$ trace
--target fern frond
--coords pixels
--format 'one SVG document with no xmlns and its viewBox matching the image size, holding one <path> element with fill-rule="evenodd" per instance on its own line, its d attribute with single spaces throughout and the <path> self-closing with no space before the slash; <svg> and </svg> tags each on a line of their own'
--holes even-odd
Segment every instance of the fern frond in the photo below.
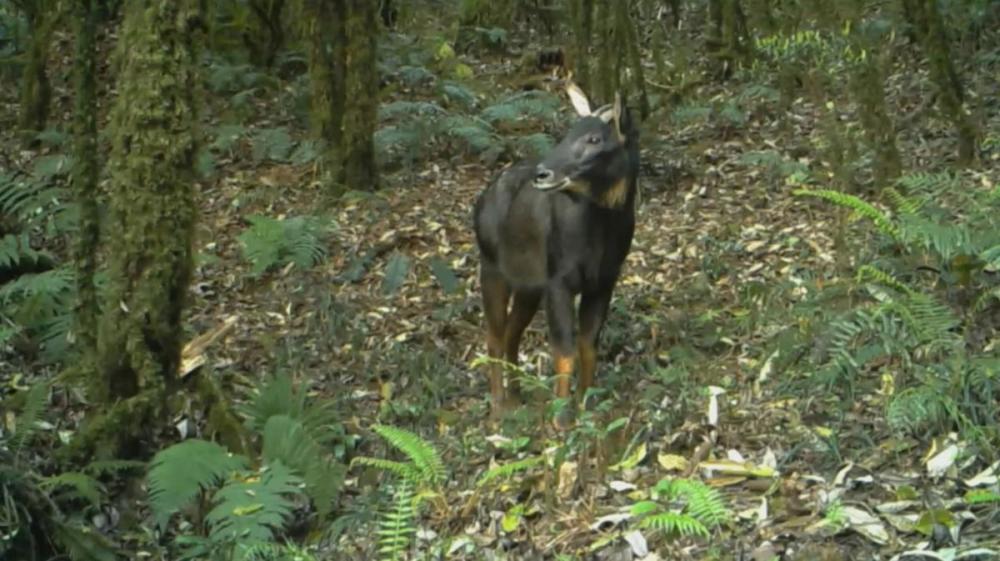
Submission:
<svg viewBox="0 0 1000 561">
<path fill-rule="evenodd" d="M 659 530 L 669 534 L 677 534 L 683 536 L 697 536 L 707 538 L 710 534 L 708 528 L 692 516 L 687 514 L 667 511 L 647 516 L 641 520 L 640 526 Z"/>
<path fill-rule="evenodd" d="M 231 480 L 212 497 L 217 504 L 206 516 L 212 539 L 215 543 L 263 542 L 274 541 L 275 530 L 281 529 L 292 514 L 294 503 L 286 496 L 300 494 L 302 481 L 279 461 L 268 465 L 257 477 L 250 477 L 243 480 Z"/>
<path fill-rule="evenodd" d="M 508 478 L 518 473 L 529 470 L 534 467 L 539 465 L 543 465 L 545 460 L 544 456 L 532 456 L 523 459 L 499 465 L 492 468 L 483 474 L 477 482 L 477 486 L 483 486 L 492 481 L 499 478 Z"/>
<path fill-rule="evenodd" d="M 14 268 L 26 262 L 36 262 L 40 260 L 53 260 L 52 256 L 48 252 L 34 250 L 30 245 L 30 241 L 27 234 L 8 234 L 0 238 L 0 267 L 9 268 Z"/>
<path fill-rule="evenodd" d="M 274 415 L 268 419 L 263 431 L 263 455 L 269 463 L 279 461 L 301 474 L 305 483 L 305 491 L 313 501 L 319 516 L 324 517 L 329 513 L 334 501 L 342 486 L 344 474 L 344 467 L 332 459 L 329 453 L 323 449 L 323 443 L 316 439 L 302 422 L 285 415 Z"/>
<path fill-rule="evenodd" d="M 387 471 L 396 475 L 400 478 L 415 481 L 421 479 L 421 474 L 412 463 L 405 463 L 389 460 L 360 456 L 352 458 L 351 463 L 352 468 L 356 465 L 370 466 L 383 471 Z"/>
<path fill-rule="evenodd" d="M 88 501 L 92 506 L 99 507 L 102 501 L 104 493 L 104 489 L 100 482 L 89 475 L 81 472 L 64 472 L 53 476 L 42 478 L 39 484 L 39 488 L 51 493 L 55 489 L 65 488 L 70 490 L 70 494 L 75 495 Z"/>
<path fill-rule="evenodd" d="M 708 527 L 713 528 L 724 524 L 730 518 L 730 512 L 720 492 L 700 481 L 683 478 L 665 478 L 655 487 L 656 491 L 670 498 L 676 498 L 683 499 L 686 503 L 685 510 L 700 522 Z"/>
<path fill-rule="evenodd" d="M 239 236 L 244 255 L 252 264 L 252 275 L 258 276 L 273 267 L 290 262 L 304 268 L 314 265 L 326 257 L 325 239 L 332 227 L 332 222 L 320 218 L 303 216 L 283 219 L 278 219 L 262 216 L 251 216 L 246 219 L 251 223 L 250 227 Z"/>
<path fill-rule="evenodd" d="M 17 299 L 41 295 L 53 298 L 71 294 L 74 287 L 75 274 L 71 269 L 65 267 L 34 274 L 24 274 L 0 287 L 0 301 L 7 302 Z"/>
<path fill-rule="evenodd" d="M 892 203 L 898 213 L 904 216 L 913 216 L 917 215 L 926 202 L 913 197 L 907 197 L 903 195 L 898 191 L 891 187 L 886 187 L 882 191 Z"/>
<path fill-rule="evenodd" d="M 912 289 L 897 279 L 890 273 L 883 271 L 872 265 L 863 265 L 857 269 L 856 282 L 861 284 L 870 280 L 882 285 L 887 286 L 905 294 L 909 294 L 914 293 Z"/>
<path fill-rule="evenodd" d="M 150 504 L 155 520 L 160 528 L 164 529 L 171 515 L 191 502 L 201 490 L 214 486 L 223 481 L 233 471 L 245 469 L 249 463 L 245 457 L 231 454 L 228 450 L 212 442 L 199 439 L 189 439 L 173 445 L 157 453 L 152 460 L 147 477 L 149 482 Z"/>
<path fill-rule="evenodd" d="M 65 552 L 68 558 L 74 561 L 118 561 L 120 557 L 114 543 L 100 532 L 96 532 L 91 528 L 82 526 L 53 517 L 51 521 L 55 540 Z"/>
<path fill-rule="evenodd" d="M 403 452 L 413 463 L 420 473 L 422 482 L 436 485 L 443 480 L 445 473 L 444 465 L 437 451 L 432 444 L 425 440 L 415 433 L 397 427 L 386 425 L 374 425 L 373 430 L 393 446 Z"/>
<path fill-rule="evenodd" d="M 48 398 L 49 384 L 45 382 L 38 382 L 29 388 L 25 396 L 24 403 L 20 415 L 16 417 L 16 428 L 13 432 L 10 443 L 16 459 L 22 447 L 29 442 L 39 429 L 38 423 L 41 419 Z"/>
<path fill-rule="evenodd" d="M 833 203 L 839 206 L 853 210 L 854 212 L 871 220 L 879 230 L 895 240 L 900 240 L 900 228 L 881 211 L 859 197 L 833 190 L 823 189 L 799 189 L 792 192 L 797 196 L 805 196 L 819 198 Z"/>
<path fill-rule="evenodd" d="M 933 172 L 915 172 L 903 176 L 897 179 L 896 184 L 901 186 L 908 192 L 916 191 L 932 194 L 944 190 L 958 189 L 962 188 L 961 180 L 947 172 L 931 173 Z"/>
<path fill-rule="evenodd" d="M 413 523 L 416 513 L 414 491 L 411 481 L 403 477 L 398 482 L 394 490 L 393 499 L 393 509 L 385 513 L 379 523 L 377 548 L 380 560 L 387 561 L 398 561 L 402 559 L 410 543 L 412 535 L 417 531 Z"/>
<path fill-rule="evenodd" d="M 898 394 L 889 402 L 886 412 L 887 423 L 891 429 L 900 433 L 918 436 L 929 427 L 942 421 L 946 415 L 945 398 L 946 394 L 936 387 L 924 384 L 916 387 L 906 389 Z"/>
</svg>

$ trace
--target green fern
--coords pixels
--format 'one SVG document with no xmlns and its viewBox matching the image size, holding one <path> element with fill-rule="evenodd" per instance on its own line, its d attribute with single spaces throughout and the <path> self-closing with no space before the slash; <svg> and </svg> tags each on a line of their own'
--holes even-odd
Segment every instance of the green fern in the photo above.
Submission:
<svg viewBox="0 0 1000 561">
<path fill-rule="evenodd" d="M 731 514 L 720 492 L 700 481 L 689 479 L 679 478 L 673 479 L 667 478 L 660 481 L 654 490 L 669 500 L 679 499 L 687 502 L 686 511 L 710 528 L 716 528 L 729 521 Z"/>
<path fill-rule="evenodd" d="M 48 252 L 35 250 L 31 247 L 28 235 L 24 234 L 17 235 L 13 234 L 8 234 L 0 238 L 0 267 L 7 268 L 15 268 L 27 262 L 35 263 L 41 260 L 54 260 L 52 256 Z"/>
<path fill-rule="evenodd" d="M 321 437 L 310 431 L 304 423 L 285 415 L 274 415 L 268 419 L 263 431 L 263 439 L 262 454 L 269 465 L 281 462 L 301 474 L 305 485 L 305 491 L 315 504 L 318 517 L 323 518 L 331 511 L 334 501 L 342 486 L 344 477 L 344 467 L 333 459 Z"/>
<path fill-rule="evenodd" d="M 252 139 L 253 147 L 253 159 L 257 162 L 262 162 L 266 160 L 270 160 L 280 162 L 287 162 L 293 148 L 294 143 L 288 131 L 285 127 L 270 128 L 260 129 Z"/>
<path fill-rule="evenodd" d="M 903 195 L 897 190 L 891 187 L 887 187 L 882 191 L 892 203 L 898 213 L 902 216 L 913 216 L 918 214 L 925 204 L 924 200 L 914 197 L 907 197 Z"/>
<path fill-rule="evenodd" d="M 792 191 L 795 196 L 805 196 L 823 199 L 842 207 L 853 210 L 856 214 L 870 219 L 881 232 L 898 241 L 901 237 L 899 228 L 892 220 L 881 211 L 859 197 L 833 190 L 823 189 L 808 190 L 804 189 Z"/>
<path fill-rule="evenodd" d="M 374 425 L 373 430 L 393 446 L 403 452 L 413 464 L 420 475 L 419 482 L 436 486 L 443 481 L 445 474 L 444 464 L 433 445 L 416 434 L 401 428 L 385 425 Z"/>
<path fill-rule="evenodd" d="M 697 480 L 677 478 L 664 478 L 652 490 L 652 500 L 641 501 L 632 505 L 630 513 L 639 520 L 640 526 L 660 530 L 672 536 L 709 537 L 711 531 L 727 523 L 732 515 L 721 494 L 716 490 Z M 665 508 L 665 504 L 672 505 Z"/>
<path fill-rule="evenodd" d="M 526 471 L 540 465 L 544 465 L 545 460 L 544 456 L 532 456 L 519 460 L 510 462 L 496 466 L 490 469 L 481 476 L 477 482 L 477 486 L 483 486 L 496 479 L 513 477 L 516 474 Z"/>
<path fill-rule="evenodd" d="M 330 221 L 314 217 L 304 216 L 282 219 L 278 219 L 262 216 L 251 216 L 247 218 L 252 226 L 239 236 L 245 258 L 252 263 L 251 275 L 259 276 L 273 267 L 291 263 L 303 268 L 308 268 L 325 259 L 327 252 L 325 241 L 332 228 Z"/>
<path fill-rule="evenodd" d="M 438 494 L 436 488 L 443 482 L 445 475 L 444 465 L 434 446 L 414 433 L 397 427 L 376 424 L 372 429 L 405 455 L 410 461 L 406 463 L 367 457 L 355 457 L 350 465 L 366 465 L 395 474 L 394 509 L 383 514 L 379 524 L 379 541 L 378 550 L 381 559 L 394 561 L 400 559 L 415 531 L 413 521 L 421 501 L 424 497 Z M 430 486 L 430 490 L 420 489 Z"/>
<path fill-rule="evenodd" d="M 147 477 L 149 482 L 150 504 L 156 522 L 160 528 L 164 530 L 171 515 L 187 505 L 202 491 L 215 486 L 225 480 L 231 472 L 247 468 L 248 460 L 241 456 L 232 454 L 224 448 L 212 442 L 198 439 L 189 439 L 173 445 L 157 453 L 152 460 Z"/>
<path fill-rule="evenodd" d="M 73 289 L 75 276 L 72 270 L 65 268 L 59 268 L 35 274 L 24 274 L 0 287 L 0 302 L 8 303 L 16 299 L 20 300 L 36 296 L 44 296 L 53 300 L 70 295 Z"/>
<path fill-rule="evenodd" d="M 391 473 L 398 477 L 407 479 L 413 481 L 419 481 L 422 477 L 420 472 L 411 462 L 400 462 L 378 458 L 364 457 L 357 457 L 352 459 L 351 466 L 358 465 L 367 466 L 375 468 L 379 470 Z"/>
<path fill-rule="evenodd" d="M 231 480 L 212 496 L 216 506 L 205 516 L 211 530 L 210 538 L 217 543 L 231 543 L 245 545 L 249 543 L 272 542 L 275 538 L 275 530 L 282 528 L 291 516 L 295 504 L 287 496 L 301 494 L 301 480 L 279 461 L 270 464 L 256 476 L 240 480 Z"/>
<path fill-rule="evenodd" d="M 661 512 L 643 517 L 640 524 L 642 527 L 651 528 L 662 531 L 667 534 L 677 534 L 681 536 L 695 536 L 707 538 L 710 534 L 706 526 L 691 515 L 682 513 L 669 512 Z"/>
<path fill-rule="evenodd" d="M 238 409 L 247 419 L 247 424 L 251 431 L 262 433 L 262 455 L 268 462 L 280 461 L 302 475 L 306 492 L 313 501 L 320 517 L 327 515 L 342 486 L 345 468 L 333 456 L 333 450 L 344 436 L 333 428 L 340 426 L 333 401 L 309 402 L 306 387 L 295 388 L 290 377 L 284 373 L 269 378 L 258 393 L 245 405 Z"/>
<path fill-rule="evenodd" d="M 893 397 L 889 403 L 886 412 L 886 421 L 890 428 L 899 433 L 919 436 L 930 427 L 939 424 L 946 418 L 947 408 L 947 393 L 935 385 L 924 384 L 914 387 L 905 389 Z"/>
<path fill-rule="evenodd" d="M 875 282 L 892 288 L 904 294 L 912 294 L 913 290 L 908 286 L 898 280 L 890 273 L 883 271 L 872 265 L 863 265 L 859 267 L 855 278 L 857 283 L 861 284 L 870 280 Z"/>
<path fill-rule="evenodd" d="M 105 491 L 101 483 L 89 475 L 81 472 L 65 472 L 52 476 L 42 478 L 38 487 L 50 494 L 57 489 L 68 489 L 69 495 L 84 499 L 95 507 L 100 507 Z"/>
<path fill-rule="evenodd" d="M 381 518 L 377 532 L 378 538 L 377 550 L 379 555 L 379 559 L 383 561 L 399 561 L 403 559 L 412 538 L 416 531 L 414 520 L 416 516 L 416 499 L 412 482 L 406 478 L 400 478 L 393 491 L 393 508 L 385 513 Z"/>
<path fill-rule="evenodd" d="M 24 404 L 20 413 L 16 418 L 16 427 L 10 438 L 10 447 L 16 460 L 18 458 L 21 448 L 29 442 L 39 429 L 38 423 L 41 419 L 48 398 L 49 384 L 45 382 L 38 382 L 30 387 L 24 397 Z"/>
<path fill-rule="evenodd" d="M 529 158 L 540 157 L 552 149 L 555 145 L 555 141 L 550 135 L 543 133 L 532 133 L 534 134 L 525 135 L 517 138 L 515 142 L 515 150 L 520 157 Z"/>
<path fill-rule="evenodd" d="M 537 90 L 531 90 L 511 95 L 497 103 L 487 107 L 481 112 L 480 116 L 495 126 L 502 126 L 509 127 L 526 120 L 543 121 L 551 121 L 554 115 L 557 115 L 563 104 L 560 98 L 548 92 Z"/>
</svg>

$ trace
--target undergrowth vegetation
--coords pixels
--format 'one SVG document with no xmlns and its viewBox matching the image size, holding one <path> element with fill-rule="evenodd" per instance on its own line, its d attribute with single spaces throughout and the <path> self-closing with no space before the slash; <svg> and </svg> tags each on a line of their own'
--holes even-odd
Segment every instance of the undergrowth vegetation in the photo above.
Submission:
<svg viewBox="0 0 1000 561">
<path fill-rule="evenodd" d="M 281 1 L 212 2 L 204 54 L 204 144 L 194 157 L 200 212 L 191 289 L 175 406 L 143 460 L 64 455 L 100 389 L 79 382 L 74 313 L 78 298 L 72 255 L 81 217 L 71 186 L 71 129 L 61 116 L 26 140 L 0 129 L 0 492 L 0 557 L 111 561 L 120 558 L 251 560 L 580 559 L 733 558 L 847 559 L 918 549 L 931 558 L 957 558 L 945 538 L 996 549 L 1000 431 L 1000 107 L 995 99 L 1000 53 L 995 0 L 937 1 L 967 93 L 954 113 L 929 37 L 902 2 L 624 2 L 599 2 L 598 20 L 576 20 L 582 2 L 549 0 L 379 2 L 397 22 L 379 24 L 379 102 L 373 146 L 385 189 L 325 200 L 319 169 L 328 147 L 313 134 L 306 50 L 284 15 L 285 43 L 268 54 L 273 32 L 259 14 Z M 482 369 L 486 364 L 470 212 L 475 195 L 504 165 L 547 152 L 566 129 L 571 111 L 541 55 L 558 42 L 568 62 L 583 48 L 593 90 L 620 85 L 632 107 L 644 103 L 639 229 L 601 337 L 598 375 L 569 431 L 554 433 L 546 423 L 576 402 L 554 399 L 544 322 L 528 327 L 519 366 L 502 364 L 521 385 L 524 402 L 492 425 Z M 31 30 L 22 10 L 0 5 L 0 79 L 20 77 Z M 622 37 L 622 22 L 634 29 L 641 69 L 607 44 Z M 975 126 L 973 161 L 966 162 L 966 116 Z M 104 273 L 93 279 L 104 306 L 126 306 L 106 299 Z M 213 332 L 223 316 L 239 327 Z M 104 225 L 111 252 L 117 234 Z M 0 91 L 3 108 L 17 103 Z"/>
</svg>

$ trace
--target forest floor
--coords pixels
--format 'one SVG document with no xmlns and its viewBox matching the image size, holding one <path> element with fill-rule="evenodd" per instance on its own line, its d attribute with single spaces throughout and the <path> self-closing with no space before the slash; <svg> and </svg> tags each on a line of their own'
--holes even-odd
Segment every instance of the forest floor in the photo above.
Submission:
<svg viewBox="0 0 1000 561">
<path fill-rule="evenodd" d="M 756 322 L 772 308 L 794 305 L 797 285 L 835 283 L 852 269 L 851 255 L 835 248 L 842 215 L 795 198 L 781 177 L 746 163 L 746 154 L 771 150 L 793 155 L 815 138 L 820 109 L 799 99 L 787 115 L 753 114 L 741 130 L 724 130 L 710 122 L 676 128 L 662 113 L 643 123 L 641 202 L 634 245 L 621 278 L 600 352 L 601 407 L 569 435 L 552 432 L 537 416 L 548 397 L 545 391 L 497 430 L 487 424 L 486 377 L 471 362 L 485 351 L 470 210 L 476 197 L 498 167 L 430 160 L 387 178 L 389 187 L 373 195 L 354 197 L 334 210 L 337 227 L 328 262 L 310 271 L 287 270 L 249 281 L 236 238 L 248 213 L 276 216 L 316 213 L 320 193 L 308 185 L 307 170 L 284 166 L 224 166 L 221 180 L 204 193 L 201 245 L 220 259 L 199 268 L 191 318 L 199 332 L 235 314 L 240 328 L 213 355 L 212 373 L 234 372 L 252 382 L 275 367 L 275 356 L 318 396 L 341 397 L 350 432 L 365 433 L 373 421 L 417 428 L 439 447 L 450 470 L 446 509 L 425 524 L 432 534 L 458 536 L 480 547 L 468 559 L 543 559 L 556 552 L 591 553 L 595 559 L 715 558 L 720 559 L 885 559 L 904 550 L 948 545 L 949 537 L 918 532 L 920 500 L 943 505 L 961 496 L 968 471 L 952 469 L 948 478 L 927 478 L 927 461 L 953 442 L 896 438 L 884 425 L 883 381 L 876 376 L 861 381 L 849 405 L 811 379 L 786 379 L 760 347 L 778 327 Z M 650 542 L 651 555 L 624 526 L 621 510 L 634 502 L 634 490 L 649 488 L 667 474 L 700 473 L 723 491 L 737 515 L 735 524 L 709 541 Z M 474 482 L 489 466 L 568 443 L 575 452 L 573 468 L 560 470 L 560 481 L 535 473 L 499 490 L 479 490 Z M 945 122 L 936 122 L 935 137 L 901 131 L 899 144 L 908 166 L 917 169 L 954 151 Z M 522 346 L 523 368 L 544 387 L 550 370 L 543 313 L 538 314 Z M 997 520 L 978 520 L 963 529 L 962 544 L 997 543 Z M 925 74 L 897 75 L 890 87 L 899 104 L 919 104 L 905 94 L 910 86 L 927 87 Z M 386 291 L 386 266 L 401 255 L 408 259 L 405 280 L 396 292 Z M 445 292 L 433 271 L 435 258 L 446 261 L 457 278 L 457 291 Z M 996 186 L 1000 172 L 995 156 L 970 177 Z M 346 492 L 345 507 L 372 483 L 352 472 Z M 710 385 L 721 389 L 716 424 L 709 425 Z M 702 91 L 704 99 L 730 96 L 732 84 L 718 84 Z M 623 416 L 628 423 L 606 439 L 600 429 Z M 732 460 L 714 470 L 694 470 L 698 460 Z M 792 287 L 777 298 L 763 287 L 779 284 Z M 897 490 L 908 485 L 921 491 L 905 499 Z M 996 93 L 995 79 L 976 84 Z"/>
<path fill-rule="evenodd" d="M 678 126 L 662 110 L 643 123 L 641 193 L 637 230 L 600 348 L 597 406 L 568 433 L 557 433 L 539 420 L 550 384 L 544 313 L 539 313 L 522 343 L 523 368 L 538 381 L 531 403 L 496 427 L 489 426 L 486 378 L 472 362 L 485 352 L 471 216 L 473 201 L 500 166 L 447 160 L 425 161 L 385 177 L 385 188 L 371 195 L 355 194 L 329 209 L 308 165 L 255 163 L 246 143 L 218 162 L 215 177 L 199 189 L 198 266 L 191 290 L 188 330 L 191 338 L 235 317 L 236 330 L 208 351 L 209 363 L 193 375 L 212 376 L 243 394 L 272 372 L 287 371 L 315 397 L 337 400 L 347 432 L 363 436 L 357 453 L 380 455 L 381 446 L 369 427 L 375 422 L 415 429 L 437 446 L 449 468 L 443 508 L 431 509 L 418 540 L 455 536 L 476 549 L 456 559 L 553 559 L 558 552 L 601 560 L 656 559 L 887 559 L 906 550 L 947 547 L 950 536 L 920 532 L 920 504 L 946 506 L 963 495 L 964 481 L 980 472 L 948 463 L 952 440 L 925 441 L 895 436 L 884 423 L 884 379 L 859 379 L 850 404 L 812 378 L 785 376 L 762 344 L 782 327 L 780 310 L 793 306 L 805 288 L 837 282 L 853 273 L 851 253 L 836 239 L 846 215 L 793 196 L 782 176 L 747 162 L 748 153 L 811 154 L 822 109 L 798 99 L 785 114 L 755 110 L 741 128 L 708 121 Z M 622 512 L 663 477 L 682 473 L 700 477 L 722 490 L 736 516 L 710 540 L 666 540 L 647 529 L 643 538 L 632 532 Z M 252 214 L 279 217 L 326 213 L 337 221 L 326 262 L 307 270 L 289 267 L 253 278 L 237 239 Z M 900 131 L 899 142 L 908 169 L 919 170 L 951 158 L 955 146 L 946 123 L 933 118 L 931 127 Z M 505 486 L 476 487 L 476 479 L 495 464 L 548 450 L 565 444 L 571 457 L 557 475 L 529 470 Z M 889 80 L 890 97 L 903 114 L 921 106 L 929 88 L 925 70 L 898 69 Z M 998 548 L 1000 521 L 978 517 L 962 528 L 962 544 Z M 358 511 L 377 481 L 359 469 L 350 471 L 340 507 Z M 975 183 L 1000 185 L 1000 160 L 995 150 L 976 171 L 964 172 Z M 276 100 L 260 100 L 254 127 L 287 120 Z M 703 86 L 697 96 L 708 103 L 733 96 L 741 84 L 723 82 Z M 975 75 L 970 87 L 982 99 L 1000 92 L 997 76 Z M 387 289 L 386 265 L 405 257 L 405 279 L 396 290 Z M 341 544 L 362 559 L 371 541 L 342 537 Z M 443 260 L 455 276 L 455 287 L 435 273 L 435 260 Z M 991 105 L 984 129 L 1000 130 L 1000 107 Z M 608 436 L 601 430 L 620 417 L 628 421 Z"/>
</svg>

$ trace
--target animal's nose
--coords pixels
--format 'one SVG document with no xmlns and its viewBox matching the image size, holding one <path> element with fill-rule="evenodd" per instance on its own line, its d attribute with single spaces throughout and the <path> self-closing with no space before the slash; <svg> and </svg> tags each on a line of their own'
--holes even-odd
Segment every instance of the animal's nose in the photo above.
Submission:
<svg viewBox="0 0 1000 561">
<path fill-rule="evenodd" d="M 551 180 L 555 175 L 553 171 L 548 169 L 544 167 L 539 166 L 536 170 L 536 174 L 535 179 L 536 182 L 542 182 Z"/>
</svg>

